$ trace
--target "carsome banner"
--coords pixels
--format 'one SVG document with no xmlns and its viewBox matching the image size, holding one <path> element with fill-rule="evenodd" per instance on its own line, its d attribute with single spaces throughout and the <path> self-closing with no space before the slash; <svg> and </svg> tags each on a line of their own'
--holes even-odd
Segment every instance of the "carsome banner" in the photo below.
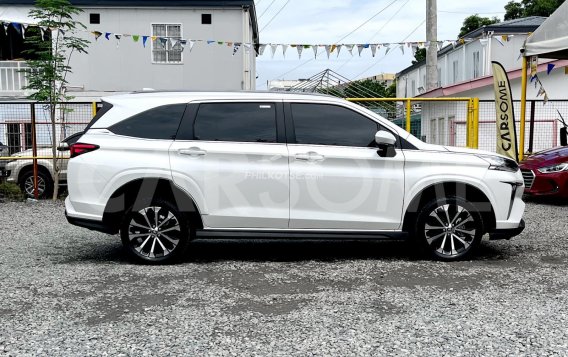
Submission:
<svg viewBox="0 0 568 357">
<path fill-rule="evenodd" d="M 513 105 L 510 84 L 506 72 L 500 63 L 492 61 L 494 83 L 495 99 L 497 134 L 497 153 L 507 156 L 517 161 L 518 155 Z"/>
</svg>

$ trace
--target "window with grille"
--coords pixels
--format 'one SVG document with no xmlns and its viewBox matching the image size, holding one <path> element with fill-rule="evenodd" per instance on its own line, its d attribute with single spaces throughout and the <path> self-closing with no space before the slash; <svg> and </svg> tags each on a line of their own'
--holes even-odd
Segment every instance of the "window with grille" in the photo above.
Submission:
<svg viewBox="0 0 568 357">
<path fill-rule="evenodd" d="M 181 24 L 152 24 L 152 36 L 157 36 L 158 38 L 154 41 L 152 41 L 152 63 L 182 63 L 182 49 L 180 44 L 175 41 L 182 38 L 181 28 Z M 160 38 L 167 38 L 167 41 L 160 40 Z"/>
</svg>

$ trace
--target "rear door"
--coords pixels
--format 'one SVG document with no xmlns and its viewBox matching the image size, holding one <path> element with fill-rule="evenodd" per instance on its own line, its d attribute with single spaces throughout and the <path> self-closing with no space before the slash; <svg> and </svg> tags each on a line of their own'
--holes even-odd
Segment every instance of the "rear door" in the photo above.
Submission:
<svg viewBox="0 0 568 357">
<path fill-rule="evenodd" d="M 206 228 L 287 228 L 289 217 L 289 186 L 288 153 L 285 139 L 282 103 L 273 101 L 219 101 L 211 102 L 191 103 L 181 125 L 175 142 L 170 149 L 170 158 L 173 180 L 193 196 L 199 207 Z"/>
<path fill-rule="evenodd" d="M 286 103 L 286 125 L 289 133 L 290 187 L 290 228 L 301 229 L 374 230 L 397 230 L 400 226 L 404 195 L 404 157 L 401 149 L 396 149 L 394 157 L 382 157 L 378 155 L 374 137 L 377 131 L 383 128 L 375 121 L 349 108 L 337 105 L 310 103 Z"/>
</svg>

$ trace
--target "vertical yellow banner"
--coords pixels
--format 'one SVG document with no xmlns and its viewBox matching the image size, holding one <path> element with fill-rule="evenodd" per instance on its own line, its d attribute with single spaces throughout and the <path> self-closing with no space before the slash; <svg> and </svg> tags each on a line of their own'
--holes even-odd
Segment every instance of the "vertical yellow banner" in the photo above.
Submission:
<svg viewBox="0 0 568 357">
<path fill-rule="evenodd" d="M 492 61 L 494 85 L 496 114 L 497 148 L 497 153 L 507 156 L 516 161 L 518 160 L 518 152 L 515 126 L 513 102 L 509 80 L 503 67 L 499 62 Z"/>
</svg>

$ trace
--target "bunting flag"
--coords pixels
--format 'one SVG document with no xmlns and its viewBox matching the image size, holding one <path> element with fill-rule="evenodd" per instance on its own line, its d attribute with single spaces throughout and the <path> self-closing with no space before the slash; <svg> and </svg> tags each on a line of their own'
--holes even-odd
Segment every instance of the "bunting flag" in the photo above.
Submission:
<svg viewBox="0 0 568 357">
<path fill-rule="evenodd" d="M 536 77 L 538 66 L 538 56 L 531 56 L 530 61 L 530 76 L 532 82 L 532 78 Z"/>
<path fill-rule="evenodd" d="M 189 44 L 191 49 L 196 42 L 206 43 L 209 45 L 216 44 L 232 48 L 235 54 L 243 45 L 247 54 L 254 48 L 256 54 L 262 56 L 268 46 L 271 48 L 271 57 L 273 58 L 277 51 L 278 47 L 282 47 L 282 54 L 285 58 L 288 47 L 293 46 L 297 50 L 299 59 L 306 50 L 311 48 L 314 54 L 314 58 L 317 59 L 320 48 L 324 48 L 329 60 L 332 53 L 337 52 L 338 58 L 344 46 L 352 57 L 353 55 L 353 49 L 357 48 L 359 56 L 363 56 L 363 52 L 370 52 L 371 57 L 376 57 L 382 46 L 386 49 L 385 55 L 389 53 L 390 49 L 399 46 L 403 55 L 406 47 L 410 48 L 414 56 L 418 48 L 423 48 L 430 45 L 430 41 L 413 41 L 394 43 L 341 43 L 319 44 L 297 44 L 267 43 L 262 44 L 258 43 L 238 43 L 238 47 L 235 42 L 215 39 L 183 39 L 164 36 L 133 34 L 124 34 L 94 30 L 85 30 L 73 29 L 74 33 L 81 32 L 86 33 L 94 37 L 95 42 L 103 35 L 107 41 L 111 39 L 111 35 L 116 41 L 118 47 L 121 39 L 128 37 L 132 38 L 133 42 L 138 43 L 142 39 L 142 45 L 145 49 L 149 39 L 157 45 L 165 49 L 169 48 L 168 43 L 177 49 L 183 51 L 185 47 Z M 4 33 L 8 34 L 10 26 L 20 35 L 25 39 L 25 32 L 29 26 L 40 28 L 42 39 L 45 39 L 46 30 L 57 31 L 59 35 L 65 36 L 65 30 L 60 28 L 49 28 L 28 23 L 22 23 L 0 20 L 1 25 L 4 29 Z M 437 41 L 437 48 L 440 49 L 447 45 L 456 46 L 458 43 L 463 44 L 473 40 L 465 37 L 456 41 L 449 40 L 443 41 Z M 504 40 L 507 42 L 512 35 L 506 36 L 494 36 L 502 45 Z M 482 46 L 488 39 L 480 39 Z"/>
<path fill-rule="evenodd" d="M 370 46 L 372 54 L 372 57 L 375 57 L 378 45 L 374 44 L 370 45 Z"/>
<path fill-rule="evenodd" d="M 233 52 L 232 54 L 234 57 L 239 50 L 241 46 L 241 43 L 234 43 L 233 46 Z"/>
<path fill-rule="evenodd" d="M 261 45 L 258 48 L 258 53 L 261 57 L 262 56 L 265 50 L 267 45 L 265 44 Z"/>
<path fill-rule="evenodd" d="M 547 66 L 547 73 L 549 76 L 551 72 L 555 66 L 556 65 L 552 63 L 548 63 Z"/>
<path fill-rule="evenodd" d="M 496 40 L 503 46 L 505 46 L 503 41 L 502 38 L 498 37 L 492 37 Z"/>
</svg>

